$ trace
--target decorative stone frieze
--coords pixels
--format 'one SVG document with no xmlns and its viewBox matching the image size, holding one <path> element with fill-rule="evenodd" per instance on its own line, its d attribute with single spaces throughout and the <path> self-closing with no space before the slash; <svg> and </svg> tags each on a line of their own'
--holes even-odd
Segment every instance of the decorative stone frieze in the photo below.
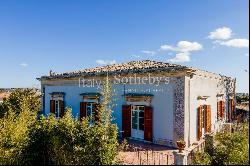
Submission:
<svg viewBox="0 0 250 166">
<path fill-rule="evenodd" d="M 126 94 L 125 97 L 126 102 L 146 102 L 150 104 L 151 104 L 153 95 L 149 94 L 142 94 L 128 93 L 130 94 Z"/>
<path fill-rule="evenodd" d="M 178 79 L 177 77 L 176 83 L 174 89 L 174 106 L 173 121 L 174 131 L 173 135 L 174 137 L 174 141 L 175 141 L 179 140 L 184 139 L 184 117 L 185 93 L 185 78 L 183 77 L 179 77 Z"/>
<path fill-rule="evenodd" d="M 65 93 L 63 92 L 52 92 L 51 94 L 50 92 L 51 100 L 64 100 Z"/>
</svg>

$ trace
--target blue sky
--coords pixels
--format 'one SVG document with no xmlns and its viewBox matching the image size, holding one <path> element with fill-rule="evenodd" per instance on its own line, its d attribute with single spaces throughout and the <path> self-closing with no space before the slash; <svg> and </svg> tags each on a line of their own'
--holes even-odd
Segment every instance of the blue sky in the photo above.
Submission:
<svg viewBox="0 0 250 166">
<path fill-rule="evenodd" d="M 117 63 L 135 60 L 149 59 L 176 63 L 203 69 L 237 78 L 237 92 L 248 92 L 249 79 L 248 72 L 244 71 L 249 68 L 249 20 L 249 4 L 248 0 L 191 0 L 187 1 L 181 0 L 92 0 L 32 0 L 0 0 L 0 87 L 29 87 L 40 84 L 35 78 L 48 74 L 50 69 L 56 72 L 61 72 L 74 70 L 112 63 Z"/>
</svg>

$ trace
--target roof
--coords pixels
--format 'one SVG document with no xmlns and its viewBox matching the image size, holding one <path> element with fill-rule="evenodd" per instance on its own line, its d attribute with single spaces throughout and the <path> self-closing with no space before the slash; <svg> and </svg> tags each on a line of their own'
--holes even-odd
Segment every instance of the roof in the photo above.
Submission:
<svg viewBox="0 0 250 166">
<path fill-rule="evenodd" d="M 187 72 L 195 71 L 195 70 L 189 67 L 175 64 L 173 64 L 162 62 L 148 60 L 145 60 L 141 61 L 133 61 L 125 63 L 110 65 L 103 66 L 99 67 L 85 69 L 76 71 L 61 73 L 51 73 L 51 74 L 47 76 L 43 76 L 37 80 L 44 79 L 67 78 L 70 78 L 82 76 L 96 76 L 105 75 L 110 74 L 108 75 L 121 74 L 137 73 L 158 72 L 178 72 L 182 71 Z"/>
</svg>

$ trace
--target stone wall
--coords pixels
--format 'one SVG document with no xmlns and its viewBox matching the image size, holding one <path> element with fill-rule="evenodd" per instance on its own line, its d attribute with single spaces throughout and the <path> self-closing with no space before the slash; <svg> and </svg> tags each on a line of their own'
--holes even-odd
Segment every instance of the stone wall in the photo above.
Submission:
<svg viewBox="0 0 250 166">
<path fill-rule="evenodd" d="M 173 134 L 174 142 L 175 142 L 181 139 L 184 139 L 184 122 L 185 98 L 185 77 L 179 77 L 176 79 L 176 83 L 174 89 L 174 103 L 173 109 L 174 107 L 173 120 L 174 131 Z"/>
</svg>

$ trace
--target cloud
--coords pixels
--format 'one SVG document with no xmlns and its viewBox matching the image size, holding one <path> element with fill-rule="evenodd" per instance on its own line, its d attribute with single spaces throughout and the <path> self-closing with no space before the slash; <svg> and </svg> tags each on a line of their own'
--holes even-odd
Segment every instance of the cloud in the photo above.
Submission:
<svg viewBox="0 0 250 166">
<path fill-rule="evenodd" d="M 175 48 L 173 46 L 167 45 L 162 45 L 161 47 L 160 45 L 160 50 L 168 50 L 175 51 Z"/>
<path fill-rule="evenodd" d="M 219 28 L 212 32 L 210 32 L 210 36 L 209 34 L 208 38 L 213 39 L 213 43 L 229 47 L 242 48 L 248 48 L 249 46 L 249 39 L 241 38 L 236 38 L 230 39 L 232 35 L 232 30 L 230 28 L 226 27 L 221 27 L 223 28 Z"/>
<path fill-rule="evenodd" d="M 184 52 L 197 51 L 202 49 L 203 48 L 202 45 L 196 42 L 183 41 L 179 41 L 177 46 L 178 46 L 180 52 Z"/>
<path fill-rule="evenodd" d="M 171 59 L 167 60 L 174 63 L 177 62 L 183 62 L 181 63 L 185 62 L 189 62 L 190 60 L 190 56 L 189 58 L 190 53 L 186 52 L 180 52 L 182 53 L 177 53 L 175 57 Z"/>
<path fill-rule="evenodd" d="M 210 33 L 208 37 L 209 38 L 215 40 L 223 40 L 230 39 L 232 35 L 232 30 L 230 28 L 226 27 L 222 27 L 220 28 L 219 28 L 211 32 Z"/>
<path fill-rule="evenodd" d="M 249 40 L 247 39 L 230 39 L 232 40 L 224 41 L 220 41 L 219 43 L 220 45 L 224 45 L 230 47 L 244 48 L 248 48 L 249 46 Z"/>
<path fill-rule="evenodd" d="M 197 42 L 181 41 L 179 41 L 176 47 L 169 45 L 163 45 L 161 46 L 161 50 L 166 50 L 178 52 L 188 52 L 201 50 L 203 47 L 202 45 Z"/>
<path fill-rule="evenodd" d="M 114 60 L 96 60 L 97 65 L 98 64 L 105 65 L 111 65 L 116 63 L 116 61 Z"/>
<path fill-rule="evenodd" d="M 191 52 L 196 51 L 202 50 L 203 48 L 203 47 L 200 43 L 196 42 L 184 41 L 179 41 L 176 46 L 166 45 L 162 45 L 160 48 L 160 50 L 165 51 L 172 51 L 176 52 L 176 53 L 175 57 L 168 60 L 168 61 L 173 62 L 189 62 L 190 60 L 190 56 Z"/>
<path fill-rule="evenodd" d="M 136 54 L 132 54 L 131 57 L 138 58 L 142 57 L 141 56 Z"/>
<path fill-rule="evenodd" d="M 23 67 L 27 67 L 28 65 L 28 64 L 24 62 L 20 64 L 19 65 Z"/>
<path fill-rule="evenodd" d="M 141 53 L 142 53 L 153 56 L 157 54 L 158 53 L 154 51 L 142 50 Z"/>
<path fill-rule="evenodd" d="M 148 55 L 154 56 L 155 55 L 160 54 L 165 51 L 170 51 L 167 53 L 170 57 L 171 56 L 175 54 L 175 58 L 174 56 L 173 58 L 168 60 L 168 61 L 173 62 L 189 62 L 190 60 L 190 56 L 191 52 L 196 51 L 202 50 L 203 48 L 203 47 L 200 43 L 196 42 L 186 41 L 182 40 L 177 43 L 176 46 L 172 45 L 164 44 L 166 45 L 161 45 L 159 49 L 154 51 L 146 50 L 142 50 L 141 53 Z M 130 55 L 135 58 L 139 58 L 143 56 L 143 55 L 134 54 Z"/>
<path fill-rule="evenodd" d="M 138 58 L 137 59 L 141 57 L 149 55 L 150 56 L 154 56 L 159 53 L 156 51 L 143 50 L 139 52 L 141 53 L 139 54 L 131 54 L 130 56 L 134 58 Z"/>
</svg>

